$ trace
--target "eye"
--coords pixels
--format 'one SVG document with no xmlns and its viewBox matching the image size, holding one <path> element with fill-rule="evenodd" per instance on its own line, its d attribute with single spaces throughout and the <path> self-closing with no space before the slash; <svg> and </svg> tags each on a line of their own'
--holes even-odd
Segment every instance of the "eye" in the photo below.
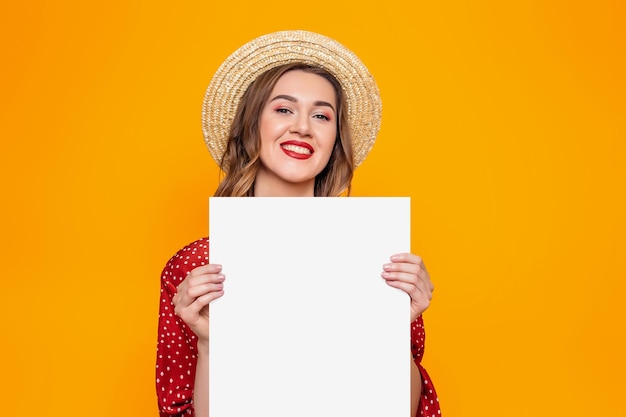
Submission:
<svg viewBox="0 0 626 417">
<path fill-rule="evenodd" d="M 291 113 L 291 110 L 287 108 L 281 108 L 283 107 L 275 109 L 275 111 L 278 113 L 287 114 Z"/>
<path fill-rule="evenodd" d="M 313 116 L 315 117 L 314 118 L 326 121 L 330 121 L 331 120 L 330 117 L 329 117 L 324 114 L 317 114 Z"/>
</svg>

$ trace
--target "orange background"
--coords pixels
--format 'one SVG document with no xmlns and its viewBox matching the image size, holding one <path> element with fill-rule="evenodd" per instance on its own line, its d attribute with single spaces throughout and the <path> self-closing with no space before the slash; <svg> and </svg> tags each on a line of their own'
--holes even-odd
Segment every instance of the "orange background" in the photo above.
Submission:
<svg viewBox="0 0 626 417">
<path fill-rule="evenodd" d="M 626 7 L 620 1 L 457 1 L 431 2 L 387 1 L 379 8 L 356 1 L 327 3 L 183 2 L 114 1 L 106 3 L 42 1 L 2 3 L 0 7 L 1 79 L 2 274 L 2 414 L 37 416 L 156 416 L 153 375 L 160 271 L 169 256 L 186 243 L 207 234 L 207 200 L 218 182 L 218 172 L 203 144 L 200 126 L 200 102 L 213 72 L 228 54 L 253 37 L 276 30 L 300 28 L 325 33 L 355 50 L 378 80 L 384 103 L 383 129 L 369 158 L 357 171 L 353 195 L 413 197 L 413 250 L 424 257 L 437 287 L 433 304 L 426 314 L 428 337 L 425 364 L 435 380 L 445 416 L 624 415 L 626 262 Z"/>
</svg>

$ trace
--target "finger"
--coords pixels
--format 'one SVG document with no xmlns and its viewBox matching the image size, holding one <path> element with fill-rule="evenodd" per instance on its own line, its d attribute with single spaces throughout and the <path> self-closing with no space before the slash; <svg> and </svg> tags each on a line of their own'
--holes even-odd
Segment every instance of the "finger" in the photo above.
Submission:
<svg viewBox="0 0 626 417">
<path fill-rule="evenodd" d="M 222 268 L 222 265 L 218 264 L 207 264 L 194 268 L 189 274 L 193 276 L 208 274 L 215 274 L 221 272 Z"/>
<path fill-rule="evenodd" d="M 212 292 L 217 292 L 223 290 L 223 282 L 217 283 L 211 283 L 192 287 L 187 290 L 188 296 L 192 298 L 197 298 L 205 295 Z"/>
<path fill-rule="evenodd" d="M 427 273 L 423 272 L 421 275 L 417 275 L 409 273 L 399 272 L 388 272 L 386 271 L 380 274 L 385 280 L 390 281 L 398 281 L 413 285 L 431 296 L 434 286 L 430 280 Z"/>
<path fill-rule="evenodd" d="M 430 275 L 423 265 L 424 264 L 419 265 L 407 263 L 388 263 L 383 265 L 383 270 L 386 272 L 401 272 L 418 275 L 416 276 L 425 282 L 428 286 L 430 291 L 434 291 L 434 286 L 430 279 Z"/>
<path fill-rule="evenodd" d="M 202 285 L 209 283 L 216 283 L 223 282 L 225 278 L 225 275 L 217 273 L 212 273 L 208 274 L 205 274 L 193 276 L 189 276 L 187 280 L 187 286 L 192 287 Z"/>
<path fill-rule="evenodd" d="M 181 284 L 178 288 L 178 293 L 184 292 L 191 288 L 212 283 L 219 283 L 224 281 L 225 277 L 223 274 L 209 273 L 205 273 L 197 275 L 193 275 L 190 273 Z"/>
<path fill-rule="evenodd" d="M 391 272 L 385 271 L 380 274 L 385 280 L 390 281 L 400 281 L 415 285 L 421 280 L 417 275 L 412 273 L 398 272 Z"/>
<path fill-rule="evenodd" d="M 187 279 L 179 286 L 176 294 L 172 300 L 175 306 L 185 307 L 193 303 L 196 298 L 205 294 L 211 291 L 218 291 L 222 289 L 225 276 L 221 274 L 212 274 L 208 275 L 203 275 L 199 277 L 190 277 Z"/>
<path fill-rule="evenodd" d="M 395 288 L 401 289 L 403 291 L 408 294 L 412 301 L 417 302 L 422 298 L 429 301 L 432 299 L 432 292 L 428 290 L 428 287 L 421 281 L 415 284 L 409 282 L 397 280 L 391 280 L 386 283 Z"/>
<path fill-rule="evenodd" d="M 203 308 L 207 307 L 209 303 L 222 296 L 223 296 L 224 292 L 223 290 L 208 293 L 202 296 L 195 298 L 193 302 L 188 305 L 184 306 L 175 306 L 175 314 L 182 318 L 185 322 L 189 323 L 197 320 L 198 316 Z"/>
<path fill-rule="evenodd" d="M 425 282 L 421 280 L 420 279 L 415 286 L 418 291 L 430 300 L 432 299 L 432 291 L 430 288 L 430 282 Z M 415 295 L 418 296 L 420 295 Z"/>
<path fill-rule="evenodd" d="M 384 278 L 388 278 L 408 280 L 421 280 L 430 285 L 430 277 L 428 272 L 416 265 L 412 264 L 394 264 L 387 264 L 383 265 L 383 271 L 381 274 Z"/>
<path fill-rule="evenodd" d="M 417 265 L 421 265 L 423 268 L 423 261 L 421 257 L 417 255 L 410 253 L 399 253 L 391 256 L 390 259 L 392 262 L 409 263 Z"/>
<path fill-rule="evenodd" d="M 224 295 L 224 290 L 220 290 L 222 291 L 217 291 L 208 293 L 195 299 L 193 303 L 192 303 L 186 308 L 187 312 L 191 313 L 193 316 L 198 315 L 203 308 L 207 306 L 213 301 L 219 298 Z"/>
<path fill-rule="evenodd" d="M 411 263 L 402 262 L 402 263 L 395 262 L 393 263 L 387 263 L 383 265 L 383 270 L 389 272 L 402 272 L 416 274 L 416 275 L 424 271 L 420 265 Z"/>
</svg>

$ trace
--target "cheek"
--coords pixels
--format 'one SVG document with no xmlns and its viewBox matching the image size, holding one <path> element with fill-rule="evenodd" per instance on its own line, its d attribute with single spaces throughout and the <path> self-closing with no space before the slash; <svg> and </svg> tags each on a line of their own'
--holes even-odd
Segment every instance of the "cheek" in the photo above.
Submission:
<svg viewBox="0 0 626 417">
<path fill-rule="evenodd" d="M 275 119 L 267 117 L 269 118 L 262 118 L 259 123 L 259 131 L 262 143 L 264 141 L 270 142 L 278 139 L 285 132 L 287 128 L 285 123 Z"/>
<path fill-rule="evenodd" d="M 325 136 L 324 145 L 325 148 L 329 153 L 333 151 L 332 150 L 337 139 L 337 133 L 336 129 L 329 129 Z"/>
<path fill-rule="evenodd" d="M 266 123 L 262 123 L 259 128 L 260 144 L 260 150 L 262 151 L 271 143 L 274 136 L 275 136 L 271 128 L 271 124 Z"/>
<path fill-rule="evenodd" d="M 335 146 L 335 140 L 333 135 L 333 139 L 326 142 L 323 147 L 323 156 L 324 154 L 323 161 L 325 167 L 329 162 L 334 150 Z"/>
</svg>

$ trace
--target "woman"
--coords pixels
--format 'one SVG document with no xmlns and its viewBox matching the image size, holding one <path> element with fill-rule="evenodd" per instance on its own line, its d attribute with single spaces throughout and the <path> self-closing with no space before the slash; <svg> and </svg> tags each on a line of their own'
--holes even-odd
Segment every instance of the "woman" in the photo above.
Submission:
<svg viewBox="0 0 626 417">
<path fill-rule="evenodd" d="M 337 196 L 348 193 L 354 169 L 361 163 L 371 147 L 379 130 L 381 105 L 376 84 L 365 67 L 354 54 L 333 40 L 310 32 L 288 31 L 263 36 L 246 44 L 229 57 L 217 71 L 206 93 L 203 110 L 203 131 L 209 150 L 226 175 L 216 191 L 215 196 Z M 209 303 L 224 295 L 224 277 L 219 264 L 208 264 L 208 239 L 204 238 L 186 246 L 169 261 L 162 274 L 162 280 L 157 361 L 157 391 L 161 415 L 208 415 L 208 379 Z M 421 259 L 412 253 L 392 254 L 389 263 L 383 265 L 381 275 L 391 287 L 399 288 L 409 295 L 411 304 L 411 415 L 440 415 L 437 396 L 426 372 L 420 364 L 424 346 L 422 314 L 428 306 L 432 296 L 433 286 Z"/>
</svg>

